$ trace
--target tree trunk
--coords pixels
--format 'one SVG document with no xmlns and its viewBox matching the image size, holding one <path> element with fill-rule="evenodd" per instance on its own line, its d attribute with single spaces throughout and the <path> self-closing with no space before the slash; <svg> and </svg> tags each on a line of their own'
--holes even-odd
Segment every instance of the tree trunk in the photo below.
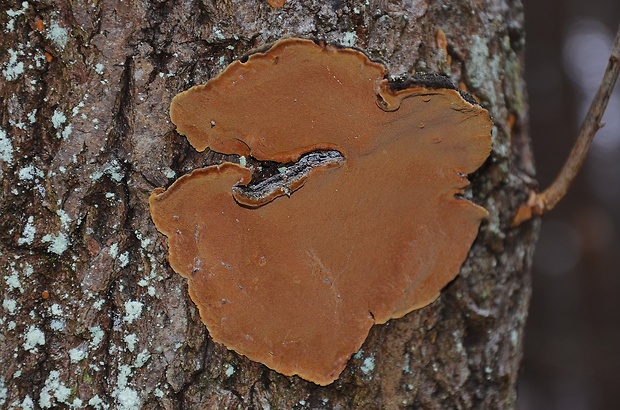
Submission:
<svg viewBox="0 0 620 410">
<path fill-rule="evenodd" d="M 530 290 L 529 270 L 538 227 L 537 221 L 512 231 L 508 223 L 534 173 L 526 130 L 527 116 L 523 78 L 523 10 L 519 0 L 456 0 L 451 2 L 380 0 L 288 0 L 282 8 L 272 8 L 266 0 L 124 1 L 105 0 L 80 2 L 42 0 L 34 2 L 7 1 L 0 5 L 1 48 L 0 192 L 0 326 L 0 407 L 47 408 L 68 407 L 147 409 L 161 408 L 350 409 L 358 408 L 503 409 L 515 407 L 517 378 Z M 391 76 L 423 71 L 445 73 L 482 102 L 494 119 L 493 152 L 484 166 L 472 177 L 472 199 L 490 212 L 459 275 L 432 305 L 372 329 L 361 351 L 351 359 L 340 379 L 323 388 L 296 377 L 285 377 L 212 342 L 187 293 L 186 281 L 168 267 L 166 239 L 156 231 L 149 214 L 148 196 L 155 187 L 169 185 L 177 176 L 220 159 L 216 153 L 196 153 L 175 131 L 168 118 L 170 101 L 177 93 L 212 78 L 236 58 L 283 37 L 306 37 L 356 47 L 386 64 Z M 442 47 L 442 32 L 447 40 L 447 49 Z"/>
</svg>

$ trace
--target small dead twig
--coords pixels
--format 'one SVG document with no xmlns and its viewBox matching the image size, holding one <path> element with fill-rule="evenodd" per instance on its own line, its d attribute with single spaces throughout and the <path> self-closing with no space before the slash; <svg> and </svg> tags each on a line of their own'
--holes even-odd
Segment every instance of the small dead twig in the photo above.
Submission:
<svg viewBox="0 0 620 410">
<path fill-rule="evenodd" d="M 515 227 L 535 216 L 541 216 L 554 208 L 565 195 L 581 167 L 584 161 L 590 145 L 596 133 L 602 126 L 601 121 L 609 99 L 613 91 L 616 80 L 620 71 L 620 28 L 619 26 L 614 42 L 606 69 L 601 84 L 585 118 L 576 142 L 568 158 L 556 179 L 547 189 L 540 193 L 532 191 L 527 202 L 519 207 L 510 225 Z"/>
</svg>

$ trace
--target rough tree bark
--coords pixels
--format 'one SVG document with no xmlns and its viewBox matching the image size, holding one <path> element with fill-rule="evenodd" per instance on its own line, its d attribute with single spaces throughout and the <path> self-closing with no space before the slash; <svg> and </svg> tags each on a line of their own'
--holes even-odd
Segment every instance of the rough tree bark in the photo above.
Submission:
<svg viewBox="0 0 620 410">
<path fill-rule="evenodd" d="M 0 4 L 0 94 L 2 109 L 0 119 L 0 300 L 0 408 L 201 408 L 352 409 L 356 408 L 505 409 L 515 406 L 517 377 L 530 289 L 529 269 L 538 227 L 536 221 L 513 231 L 508 225 L 534 170 L 526 132 L 527 116 L 523 78 L 523 12 L 520 0 L 458 0 L 447 2 L 427 0 L 290 0 L 278 10 L 263 0 L 201 0 L 151 1 L 95 0 L 87 2 L 39 0 L 30 2 L 10 1 Z M 233 59 L 284 36 L 310 37 L 357 47 L 386 64 L 392 76 L 421 71 L 445 73 L 462 85 L 488 108 L 496 124 L 491 158 L 472 178 L 473 199 L 491 212 L 458 277 L 432 305 L 372 330 L 366 342 L 336 383 L 323 388 L 295 377 L 285 377 L 213 343 L 187 294 L 186 282 L 168 267 L 165 241 L 151 222 L 147 198 L 154 187 L 169 185 L 179 175 L 219 159 L 214 153 L 195 153 L 175 131 L 167 113 L 173 95 L 215 76 Z M 447 50 L 437 40 L 438 29 L 446 33 Z"/>
</svg>

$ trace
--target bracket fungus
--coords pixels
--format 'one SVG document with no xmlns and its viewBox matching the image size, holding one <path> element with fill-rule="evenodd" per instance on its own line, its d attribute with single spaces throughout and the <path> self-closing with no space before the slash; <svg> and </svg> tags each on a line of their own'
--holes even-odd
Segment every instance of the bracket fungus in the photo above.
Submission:
<svg viewBox="0 0 620 410">
<path fill-rule="evenodd" d="M 287 0 L 267 0 L 267 1 L 272 7 L 277 8 L 282 7 L 286 1 Z"/>
<path fill-rule="evenodd" d="M 461 197 L 468 184 L 467 175 L 479 168 L 490 153 L 492 124 L 487 112 L 442 77 L 424 76 L 400 82 L 387 81 L 385 68 L 357 50 L 316 43 L 306 39 L 286 39 L 229 66 L 221 75 L 176 96 L 171 103 L 171 120 L 197 151 L 210 150 L 282 163 L 295 163 L 283 172 L 257 183 L 252 168 L 229 162 L 196 170 L 177 179 L 168 189 L 157 188 L 150 197 L 150 211 L 157 229 L 168 237 L 170 266 L 188 280 L 189 293 L 214 340 L 283 374 L 298 376 L 324 386 L 336 380 L 350 357 L 361 347 L 372 325 L 400 317 L 435 300 L 441 289 L 457 275 L 487 211 Z"/>
</svg>

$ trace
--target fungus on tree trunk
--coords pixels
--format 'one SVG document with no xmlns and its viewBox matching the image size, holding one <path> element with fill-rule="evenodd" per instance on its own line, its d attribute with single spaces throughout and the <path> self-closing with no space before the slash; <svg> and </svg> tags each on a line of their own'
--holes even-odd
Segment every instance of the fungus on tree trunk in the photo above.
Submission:
<svg viewBox="0 0 620 410">
<path fill-rule="evenodd" d="M 351 356 L 360 348 L 373 324 L 395 319 L 435 301 L 443 287 L 457 275 L 487 211 L 461 197 L 468 183 L 467 176 L 481 166 L 491 150 L 491 123 L 487 111 L 461 93 L 444 77 L 422 76 L 399 82 L 385 80 L 385 67 L 356 50 L 317 43 L 302 39 L 287 39 L 230 66 L 217 77 L 176 96 L 171 105 L 171 119 L 195 149 L 250 156 L 260 161 L 295 162 L 282 173 L 259 183 L 252 182 L 254 170 L 231 162 L 199 169 L 176 180 L 168 189 L 157 188 L 150 197 L 151 214 L 158 230 L 168 237 L 170 265 L 188 280 L 189 292 L 214 340 L 285 375 L 296 375 L 324 386 L 337 378 Z"/>
<path fill-rule="evenodd" d="M 267 0 L 270 5 L 275 8 L 278 8 L 283 6 L 286 1 L 287 0 Z"/>
</svg>

